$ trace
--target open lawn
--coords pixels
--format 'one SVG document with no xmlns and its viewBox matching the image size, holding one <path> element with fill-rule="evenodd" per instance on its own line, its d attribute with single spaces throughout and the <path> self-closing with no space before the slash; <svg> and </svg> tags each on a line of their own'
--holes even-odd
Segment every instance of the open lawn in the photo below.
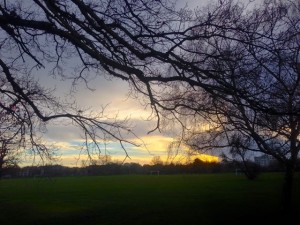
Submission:
<svg viewBox="0 0 300 225">
<path fill-rule="evenodd" d="M 94 224 L 105 225 L 130 225 L 148 225 L 219 224 L 223 223 L 230 224 L 258 224 L 260 220 L 271 222 L 278 222 L 284 219 L 281 215 L 279 206 L 282 178 L 282 174 L 263 174 L 257 180 L 249 181 L 243 175 L 225 174 L 198 175 L 124 176 L 80 177 L 20 179 L 0 180 L 0 224 L 5 225 L 47 225 L 51 224 L 60 225 L 90 225 Z M 300 177 L 297 173 L 295 183 L 294 200 L 295 212 L 300 210 Z M 294 217 L 299 220 L 298 215 Z"/>
</svg>

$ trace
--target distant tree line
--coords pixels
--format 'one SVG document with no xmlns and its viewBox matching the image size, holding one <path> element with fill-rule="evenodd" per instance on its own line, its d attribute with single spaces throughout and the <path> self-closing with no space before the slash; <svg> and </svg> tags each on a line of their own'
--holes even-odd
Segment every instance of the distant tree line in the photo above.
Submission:
<svg viewBox="0 0 300 225">
<path fill-rule="evenodd" d="M 8 167 L 3 169 L 2 178 L 34 177 L 38 178 L 41 177 L 51 177 L 74 176 L 94 176 L 117 175 L 160 175 L 183 174 L 202 174 L 227 172 L 225 173 L 247 174 L 244 168 L 237 162 L 232 161 L 212 162 L 206 162 L 197 158 L 193 162 L 185 164 L 178 163 L 162 164 L 164 163 L 150 165 L 148 164 L 142 165 L 138 163 L 127 163 L 111 162 L 101 165 L 90 165 L 82 167 L 70 167 L 59 165 L 30 166 L 22 167 L 16 166 Z M 280 164 L 273 160 L 268 166 L 261 166 L 253 162 L 251 165 L 251 172 L 255 174 L 255 177 L 262 172 L 280 172 L 285 170 Z M 300 171 L 300 161 L 298 161 L 297 171 Z"/>
</svg>

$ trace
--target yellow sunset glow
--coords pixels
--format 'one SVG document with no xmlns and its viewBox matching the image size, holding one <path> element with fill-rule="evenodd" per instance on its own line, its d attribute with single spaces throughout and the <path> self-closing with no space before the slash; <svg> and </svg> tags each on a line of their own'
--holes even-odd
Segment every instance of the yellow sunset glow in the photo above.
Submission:
<svg viewBox="0 0 300 225">
<path fill-rule="evenodd" d="M 139 146 L 126 146 L 126 150 L 130 158 L 127 158 L 125 153 L 118 143 L 110 142 L 107 147 L 108 151 L 107 154 L 111 156 L 112 161 L 121 163 L 126 158 L 125 162 L 126 163 L 138 163 L 142 165 L 145 164 L 151 164 L 151 161 L 154 156 L 160 156 L 161 160 L 165 163 L 170 163 L 171 161 L 168 161 L 168 152 L 167 154 L 168 147 L 175 139 L 161 135 L 154 135 L 152 136 L 145 136 L 141 138 L 143 140 L 143 144 Z M 60 150 L 57 162 L 63 165 L 70 166 L 81 166 L 82 162 L 87 160 L 87 153 L 83 151 L 82 153 L 77 146 L 67 141 L 55 142 L 55 144 Z M 174 163 L 179 163 L 184 164 L 193 162 L 197 158 L 205 162 L 218 162 L 220 161 L 218 157 L 207 154 L 197 154 L 193 153 L 192 155 L 184 154 L 189 151 L 187 147 L 182 147 L 182 149 L 176 156 L 172 161 Z M 78 143 L 83 140 L 77 139 Z M 104 155 L 105 151 L 100 154 Z M 97 157 L 95 154 L 95 160 Z"/>
<path fill-rule="evenodd" d="M 213 162 L 218 162 L 220 161 L 219 157 L 211 155 L 205 154 L 200 154 L 198 155 L 194 158 L 198 158 L 203 161 L 206 162 L 212 163 Z"/>
<path fill-rule="evenodd" d="M 143 142 L 143 146 L 142 144 L 139 148 L 142 150 L 146 150 L 152 152 L 162 151 L 166 151 L 169 145 L 174 139 L 170 137 L 161 136 L 157 135 L 158 136 L 145 136 L 141 138 Z"/>
</svg>

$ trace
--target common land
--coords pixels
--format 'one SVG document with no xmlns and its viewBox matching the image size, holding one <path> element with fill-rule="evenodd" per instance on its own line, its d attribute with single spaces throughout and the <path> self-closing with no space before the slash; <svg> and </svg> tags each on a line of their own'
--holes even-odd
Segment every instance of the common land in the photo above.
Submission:
<svg viewBox="0 0 300 225">
<path fill-rule="evenodd" d="M 223 224 L 258 224 L 262 222 L 277 224 L 284 224 L 287 219 L 295 219 L 300 209 L 300 174 L 296 174 L 293 197 L 294 214 L 282 215 L 280 208 L 281 185 L 283 180 L 283 173 L 266 173 L 261 175 L 255 180 L 247 180 L 243 175 L 227 174 L 182 175 L 138 175 L 104 176 L 48 177 L 17 179 L 6 179 L 0 180 L 0 220 L 2 225 L 30 225 L 34 224 L 43 225 L 90 225 L 94 224 L 105 225 L 139 225 L 154 225 Z"/>
</svg>

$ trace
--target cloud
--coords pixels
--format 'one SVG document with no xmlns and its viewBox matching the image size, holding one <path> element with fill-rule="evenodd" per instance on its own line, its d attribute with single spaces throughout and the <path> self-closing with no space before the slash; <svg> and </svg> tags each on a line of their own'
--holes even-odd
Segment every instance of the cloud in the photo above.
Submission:
<svg viewBox="0 0 300 225">
<path fill-rule="evenodd" d="M 76 140 L 81 139 L 80 132 L 81 134 L 81 132 L 78 127 L 61 123 L 59 124 L 50 124 L 47 126 L 47 130 L 44 136 L 48 141 L 55 142 L 68 142 Z"/>
<path fill-rule="evenodd" d="M 173 141 L 173 137 L 177 135 L 177 128 L 173 126 L 173 129 L 165 130 L 161 133 L 157 130 L 149 134 L 147 133 L 156 127 L 156 120 L 149 121 L 147 120 L 151 114 L 151 109 L 144 106 L 145 104 L 141 95 L 136 98 L 129 96 L 131 89 L 130 85 L 125 81 L 118 79 L 106 80 L 102 74 L 90 74 L 96 78 L 88 83 L 89 88 L 94 89 L 92 91 L 83 83 L 76 85 L 77 90 L 70 95 L 71 81 L 67 80 L 62 81 L 58 79 L 54 79 L 46 74 L 43 74 L 39 76 L 42 83 L 50 88 L 57 87 L 54 94 L 62 99 L 71 101 L 75 99 L 79 105 L 94 112 L 101 111 L 103 106 L 107 106 L 104 113 L 113 119 L 117 115 L 119 120 L 130 118 L 129 123 L 133 126 L 132 130 L 139 139 L 132 135 L 127 133 L 122 134 L 124 138 L 130 141 L 134 141 L 141 146 L 135 146 L 128 144 L 124 144 L 126 150 L 132 161 L 145 162 L 149 162 L 153 156 L 158 155 L 165 159 L 167 153 L 168 145 Z M 62 164 L 69 164 L 79 157 L 80 153 L 78 148 L 83 142 L 80 129 L 68 123 L 64 123 L 58 122 L 53 124 L 49 124 L 47 133 L 45 135 L 45 139 L 51 143 L 55 143 L 60 149 L 61 160 Z M 111 141 L 103 148 L 102 154 L 110 154 L 114 159 L 123 160 L 126 155 L 119 142 Z M 82 157 L 87 157 L 83 151 Z"/>
</svg>

